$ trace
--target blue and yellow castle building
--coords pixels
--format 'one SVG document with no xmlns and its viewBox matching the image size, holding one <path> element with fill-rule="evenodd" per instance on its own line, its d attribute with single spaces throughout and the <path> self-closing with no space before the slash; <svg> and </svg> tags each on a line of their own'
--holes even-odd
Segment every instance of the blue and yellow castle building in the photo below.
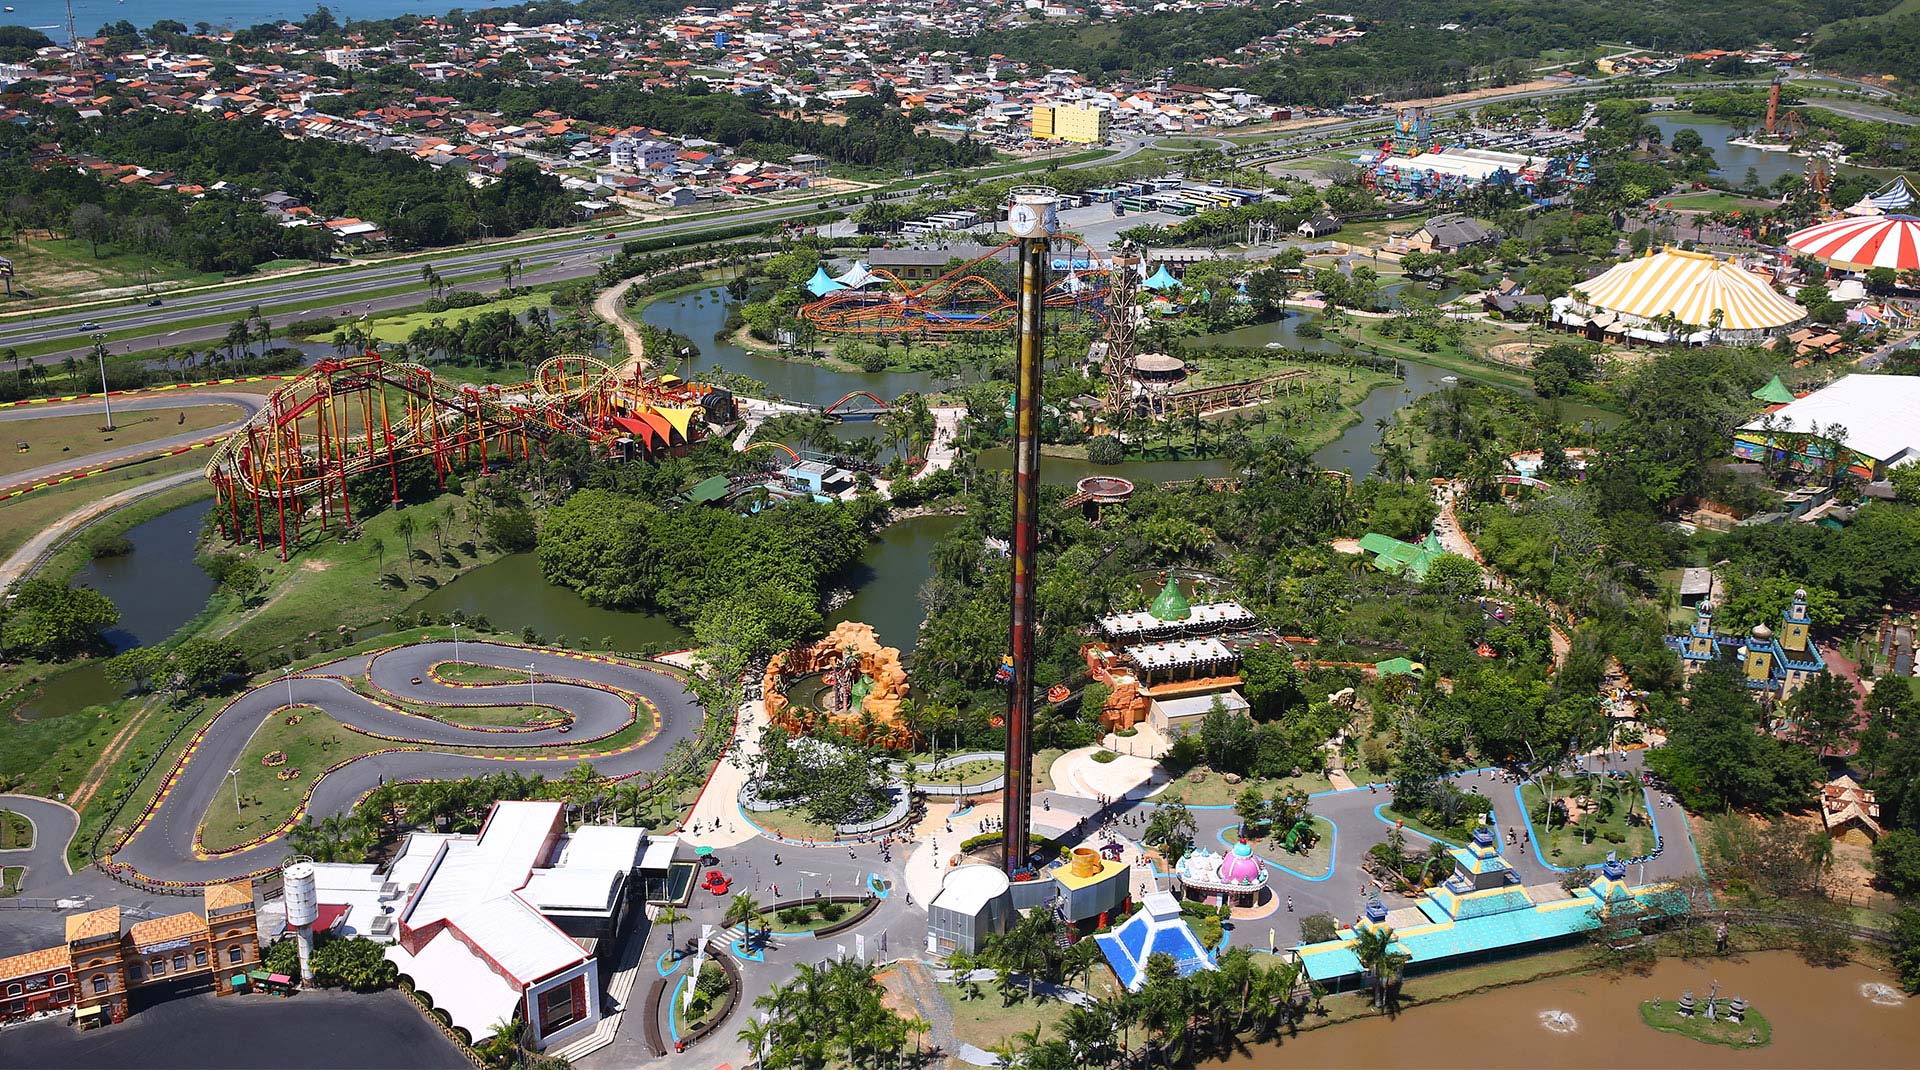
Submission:
<svg viewBox="0 0 1920 1070">
<path fill-rule="evenodd" d="M 1685 636 L 1668 636 L 1666 641 L 1688 667 L 1729 658 L 1739 662 L 1746 685 L 1753 690 L 1766 691 L 1783 698 L 1789 696 L 1814 675 L 1825 670 L 1824 659 L 1811 638 L 1811 624 L 1805 589 L 1796 590 L 1792 604 L 1783 611 L 1780 629 L 1776 632 L 1765 623 L 1756 624 L 1746 636 L 1715 631 L 1712 607 L 1704 602 L 1696 610 L 1696 620 Z"/>
</svg>

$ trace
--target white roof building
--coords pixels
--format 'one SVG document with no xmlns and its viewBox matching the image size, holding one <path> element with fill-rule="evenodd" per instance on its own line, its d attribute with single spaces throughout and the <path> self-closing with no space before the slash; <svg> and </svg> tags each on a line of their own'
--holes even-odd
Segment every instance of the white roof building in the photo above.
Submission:
<svg viewBox="0 0 1920 1070">
<path fill-rule="evenodd" d="M 600 1019 L 601 994 L 597 950 L 626 936 L 628 919 L 637 911 L 639 877 L 666 880 L 679 842 L 671 837 L 653 839 L 641 828 L 586 826 L 568 834 L 562 803 L 510 800 L 494 804 L 477 836 L 414 832 L 384 872 L 372 865 L 316 865 L 320 901 L 348 907 L 344 931 L 394 941 L 386 957 L 476 1042 L 492 1037 L 497 1022 L 523 1016 L 534 1048 L 548 1048 L 591 1031 Z"/>
<path fill-rule="evenodd" d="M 1889 466 L 1920 456 L 1920 376 L 1849 374 L 1772 412 L 1768 417 L 1775 433 L 1809 434 L 1836 426 L 1845 427 L 1844 449 Z M 1760 418 L 1742 425 L 1742 431 L 1763 432 L 1768 429 Z"/>
</svg>

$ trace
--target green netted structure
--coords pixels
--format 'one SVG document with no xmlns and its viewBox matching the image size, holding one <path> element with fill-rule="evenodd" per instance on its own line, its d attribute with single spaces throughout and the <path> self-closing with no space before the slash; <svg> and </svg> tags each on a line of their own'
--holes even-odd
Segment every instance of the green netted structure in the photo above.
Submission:
<svg viewBox="0 0 1920 1070">
<path fill-rule="evenodd" d="M 1382 534 L 1369 532 L 1359 540 L 1359 547 L 1369 558 L 1371 563 L 1380 570 L 1421 582 L 1434 559 L 1447 552 L 1436 535 L 1430 533 L 1418 544 L 1410 543 Z"/>
<path fill-rule="evenodd" d="M 1785 386 L 1777 373 L 1763 386 L 1750 394 L 1752 399 L 1769 404 L 1789 404 L 1796 400 L 1796 396 Z"/>
<path fill-rule="evenodd" d="M 1162 591 L 1156 596 L 1149 608 L 1151 615 L 1161 621 L 1173 622 L 1186 620 L 1191 614 L 1191 604 L 1181 592 L 1173 577 L 1169 576 Z"/>
</svg>

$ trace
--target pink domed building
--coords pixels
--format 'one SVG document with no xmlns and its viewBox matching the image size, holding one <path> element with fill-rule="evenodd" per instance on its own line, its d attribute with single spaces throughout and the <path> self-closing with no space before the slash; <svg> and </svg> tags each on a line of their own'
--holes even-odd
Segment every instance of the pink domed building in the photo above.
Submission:
<svg viewBox="0 0 1920 1070">
<path fill-rule="evenodd" d="M 1223 854 L 1202 848 L 1189 849 L 1176 866 L 1174 874 L 1180 893 L 1184 898 L 1211 905 L 1225 904 L 1234 907 L 1253 907 L 1265 901 L 1269 879 L 1266 865 L 1254 854 L 1250 844 L 1243 840 Z"/>
</svg>

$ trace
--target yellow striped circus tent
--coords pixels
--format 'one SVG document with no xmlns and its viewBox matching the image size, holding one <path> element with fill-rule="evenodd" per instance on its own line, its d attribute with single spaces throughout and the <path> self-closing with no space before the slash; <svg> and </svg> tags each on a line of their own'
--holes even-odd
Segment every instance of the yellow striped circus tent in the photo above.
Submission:
<svg viewBox="0 0 1920 1070">
<path fill-rule="evenodd" d="M 1572 293 L 1553 302 L 1553 321 L 1596 338 L 1709 344 L 1759 341 L 1805 319 L 1808 312 L 1799 304 L 1773 290 L 1764 279 L 1731 261 L 1709 254 L 1667 248 L 1618 265 L 1574 288 Z"/>
</svg>

